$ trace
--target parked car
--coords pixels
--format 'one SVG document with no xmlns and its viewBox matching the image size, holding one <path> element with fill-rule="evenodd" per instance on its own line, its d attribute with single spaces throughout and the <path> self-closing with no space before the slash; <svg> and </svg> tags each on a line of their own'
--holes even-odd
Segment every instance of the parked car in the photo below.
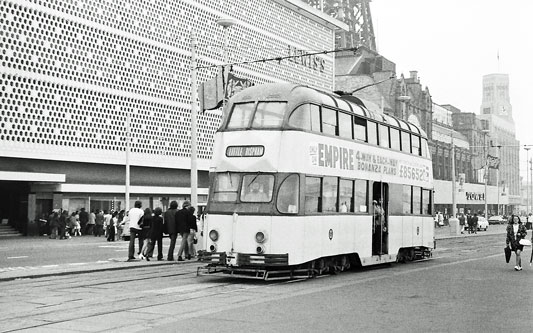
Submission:
<svg viewBox="0 0 533 333">
<path fill-rule="evenodd" d="M 490 224 L 503 224 L 507 223 L 507 219 L 506 219 L 501 216 L 490 216 L 488 222 Z"/>
<path fill-rule="evenodd" d="M 478 216 L 478 221 L 477 230 L 482 230 L 487 231 L 489 224 L 489 222 L 482 216 Z"/>
</svg>

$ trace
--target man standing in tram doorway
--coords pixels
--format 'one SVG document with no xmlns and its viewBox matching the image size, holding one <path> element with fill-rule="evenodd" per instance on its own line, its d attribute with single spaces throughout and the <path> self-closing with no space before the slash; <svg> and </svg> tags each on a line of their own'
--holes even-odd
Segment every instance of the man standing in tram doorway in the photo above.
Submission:
<svg viewBox="0 0 533 333">
<path fill-rule="evenodd" d="M 383 232 L 386 232 L 386 227 L 384 224 L 384 210 L 380 204 L 377 200 L 373 200 L 373 209 L 374 221 L 372 246 L 373 248 L 373 254 L 381 254 L 382 252 L 381 245 L 382 247 L 382 242 Z"/>
</svg>

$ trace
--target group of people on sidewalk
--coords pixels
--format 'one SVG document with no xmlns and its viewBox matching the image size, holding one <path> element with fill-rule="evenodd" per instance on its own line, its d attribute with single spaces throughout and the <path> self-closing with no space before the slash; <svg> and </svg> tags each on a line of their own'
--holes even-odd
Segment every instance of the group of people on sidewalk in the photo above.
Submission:
<svg viewBox="0 0 533 333">
<path fill-rule="evenodd" d="M 88 212 L 83 207 L 79 211 L 75 211 L 69 214 L 67 210 L 58 209 L 51 212 L 47 217 L 45 213 L 40 220 L 39 231 L 40 235 L 48 235 L 52 239 L 67 239 L 71 237 L 86 235 L 93 235 L 96 237 L 105 236 L 108 241 L 115 241 L 117 237 L 120 238 L 121 229 L 120 226 L 125 214 L 124 209 L 120 212 L 95 209 L 94 211 Z"/>
<path fill-rule="evenodd" d="M 473 214 L 467 213 L 466 215 L 462 213 L 458 215 L 459 224 L 461 229 L 461 234 L 468 230 L 468 234 L 477 234 L 478 224 L 479 221 L 477 212 L 472 215 Z"/>
<path fill-rule="evenodd" d="M 158 254 L 156 260 L 164 260 L 162 245 L 163 233 L 169 234 L 170 242 L 167 257 L 167 261 L 174 261 L 174 255 L 178 233 L 181 237 L 182 241 L 177 254 L 177 261 L 190 260 L 196 256 L 196 251 L 195 244 L 197 240 L 198 225 L 194 207 L 192 207 L 189 201 L 184 201 L 182 205 L 182 209 L 178 210 L 178 203 L 175 201 L 170 202 L 169 209 L 163 214 L 162 209 L 158 207 L 154 209 L 153 214 L 150 208 L 142 209 L 142 201 L 136 201 L 133 208 L 129 210 L 125 219 L 129 220 L 130 236 L 128 255 L 128 261 L 132 261 L 136 259 L 135 254 L 135 238 L 138 239 L 138 254 L 140 259 L 149 261 L 153 254 L 156 242 Z"/>
</svg>

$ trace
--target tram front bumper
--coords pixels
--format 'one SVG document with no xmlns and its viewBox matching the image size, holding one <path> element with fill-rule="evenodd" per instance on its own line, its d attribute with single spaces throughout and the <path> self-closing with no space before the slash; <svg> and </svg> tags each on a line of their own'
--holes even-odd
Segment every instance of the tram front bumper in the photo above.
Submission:
<svg viewBox="0 0 533 333">
<path fill-rule="evenodd" d="M 284 266 L 288 266 L 288 254 L 260 254 L 238 253 L 214 252 L 204 252 L 199 256 L 199 260 L 210 265 L 237 267 L 269 267 L 273 266 L 277 267 Z"/>
</svg>

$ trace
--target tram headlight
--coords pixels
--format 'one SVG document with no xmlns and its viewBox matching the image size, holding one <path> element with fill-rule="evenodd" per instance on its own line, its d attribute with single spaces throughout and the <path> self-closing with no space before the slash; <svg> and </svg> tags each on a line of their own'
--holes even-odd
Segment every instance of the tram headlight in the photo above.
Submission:
<svg viewBox="0 0 533 333">
<path fill-rule="evenodd" d="M 265 249 L 263 245 L 260 245 L 256 247 L 256 253 L 259 254 L 263 254 L 265 251 Z"/>
<path fill-rule="evenodd" d="M 267 238 L 265 233 L 260 231 L 256 233 L 255 238 L 258 243 L 263 243 L 265 242 Z"/>
<path fill-rule="evenodd" d="M 214 242 L 216 242 L 218 240 L 219 236 L 218 232 L 215 230 L 211 230 L 209 233 L 209 238 Z"/>
</svg>

